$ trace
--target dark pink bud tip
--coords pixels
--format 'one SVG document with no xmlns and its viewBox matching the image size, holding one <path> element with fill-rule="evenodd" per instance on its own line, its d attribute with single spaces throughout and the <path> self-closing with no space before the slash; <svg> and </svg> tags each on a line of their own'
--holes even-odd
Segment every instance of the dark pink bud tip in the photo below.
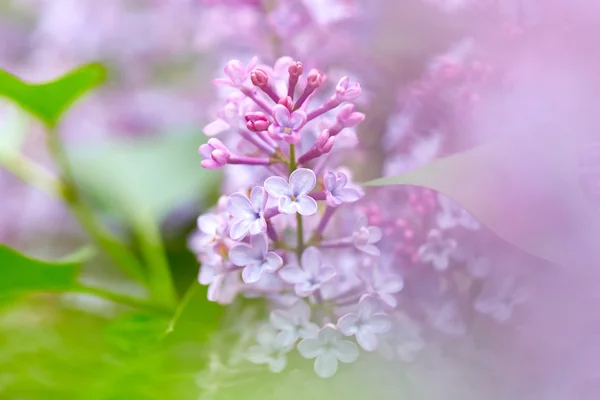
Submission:
<svg viewBox="0 0 600 400">
<path fill-rule="evenodd" d="M 309 72 L 309 73 L 307 77 L 307 86 L 314 89 L 318 88 L 322 83 L 323 79 L 322 74 L 318 71 L 314 69 Z"/>
<path fill-rule="evenodd" d="M 250 74 L 251 82 L 256 86 L 260 87 L 264 87 L 268 82 L 268 75 L 264 70 L 260 69 L 256 69 Z"/>
<path fill-rule="evenodd" d="M 286 107 L 291 112 L 293 108 L 293 101 L 291 97 L 290 96 L 286 96 L 279 99 L 278 104 L 280 104 Z"/>
<path fill-rule="evenodd" d="M 244 117 L 246 121 L 250 121 L 254 122 L 259 121 L 268 121 L 268 119 L 267 115 L 262 112 L 247 112 Z"/>
<path fill-rule="evenodd" d="M 288 69 L 290 76 L 297 78 L 303 73 L 303 66 L 301 62 L 294 62 Z"/>
</svg>

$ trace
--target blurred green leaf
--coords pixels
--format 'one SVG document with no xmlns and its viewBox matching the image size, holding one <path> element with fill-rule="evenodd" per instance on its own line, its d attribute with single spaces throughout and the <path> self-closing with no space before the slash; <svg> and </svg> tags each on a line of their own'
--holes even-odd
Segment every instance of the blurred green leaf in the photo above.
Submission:
<svg viewBox="0 0 600 400">
<path fill-rule="evenodd" d="M 23 112 L 19 110 L 16 106 L 10 105 L 5 105 L 0 110 L 0 164 L 4 156 L 9 156 L 19 151 L 27 133 L 28 129 L 28 123 Z"/>
<path fill-rule="evenodd" d="M 134 140 L 135 141 L 117 140 L 89 148 L 79 148 L 72 152 L 71 160 L 76 180 L 90 197 L 97 202 L 99 207 L 127 221 L 135 223 L 141 216 L 151 215 L 160 221 L 177 206 L 195 198 L 199 201 L 205 200 L 219 183 L 220 175 L 213 171 L 206 171 L 201 167 L 197 149 L 206 139 L 203 135 L 182 133 Z"/>
<path fill-rule="evenodd" d="M 49 127 L 54 127 L 71 104 L 83 94 L 102 83 L 106 78 L 106 70 L 101 64 L 91 63 L 77 68 L 50 82 L 35 84 L 22 81 L 21 79 L 5 71 L 0 70 L 0 95 L 9 99 L 38 118 Z"/>
<path fill-rule="evenodd" d="M 369 187 L 401 184 L 422 186 L 436 190 L 455 200 L 484 224 L 505 240 L 538 257 L 563 265 L 572 265 L 580 263 L 595 263 L 600 261 L 600 247 L 596 244 L 600 233 L 600 221 L 592 206 L 588 203 L 580 187 L 577 166 L 578 149 L 581 144 L 570 137 L 546 133 L 542 136 L 533 135 L 526 137 L 512 138 L 495 141 L 433 162 L 402 175 L 387 177 L 368 182 Z"/>
<path fill-rule="evenodd" d="M 75 261 L 59 263 L 36 260 L 23 255 L 16 251 L 0 244 L 0 275 L 3 277 L 0 280 L 0 295 L 11 295 L 24 292 L 37 291 L 67 291 L 76 285 L 76 277 L 79 270 L 80 262 Z"/>
</svg>

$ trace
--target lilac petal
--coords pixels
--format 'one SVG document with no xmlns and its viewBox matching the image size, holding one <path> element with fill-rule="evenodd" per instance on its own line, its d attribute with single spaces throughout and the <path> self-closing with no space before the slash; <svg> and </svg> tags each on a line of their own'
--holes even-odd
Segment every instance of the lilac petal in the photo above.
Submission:
<svg viewBox="0 0 600 400">
<path fill-rule="evenodd" d="M 368 227 L 369 236 L 368 243 L 371 244 L 379 242 L 382 238 L 382 232 L 380 228 L 372 226 Z"/>
<path fill-rule="evenodd" d="M 397 293 L 402 290 L 404 286 L 404 282 L 402 278 L 397 276 L 386 276 L 382 282 L 378 283 L 377 288 L 378 292 L 393 293 Z"/>
<path fill-rule="evenodd" d="M 336 189 L 340 189 L 344 188 L 347 184 L 348 182 L 348 178 L 346 174 L 341 172 L 340 171 L 337 175 Z"/>
<path fill-rule="evenodd" d="M 314 364 L 314 370 L 317 375 L 322 378 L 328 378 L 332 376 L 336 373 L 338 365 L 338 361 L 335 355 L 331 351 L 327 351 L 317 357 Z"/>
<path fill-rule="evenodd" d="M 307 280 L 306 281 L 299 283 L 294 286 L 294 290 L 296 294 L 300 297 L 305 297 L 309 296 L 315 292 L 316 290 L 320 288 L 320 282 L 314 283 L 311 282 Z"/>
<path fill-rule="evenodd" d="M 358 230 L 363 227 L 367 227 L 368 225 L 368 220 L 366 216 L 365 215 L 361 215 L 358 219 L 355 228 L 355 230 Z"/>
<path fill-rule="evenodd" d="M 200 230 L 204 233 L 208 234 L 215 235 L 221 226 L 220 220 L 215 215 L 211 214 L 205 214 L 198 217 L 197 221 L 197 225 Z"/>
<path fill-rule="evenodd" d="M 380 306 L 379 302 L 372 296 L 368 295 L 364 295 L 360 300 L 359 305 L 359 311 L 360 315 L 364 317 L 369 318 L 375 314 L 379 310 Z"/>
<path fill-rule="evenodd" d="M 332 207 L 337 207 L 343 203 L 343 201 L 334 196 L 331 192 L 327 192 L 326 195 L 326 204 Z"/>
<path fill-rule="evenodd" d="M 210 159 L 212 152 L 214 149 L 214 147 L 206 143 L 199 146 L 199 152 L 203 158 Z"/>
<path fill-rule="evenodd" d="M 272 329 L 269 325 L 263 325 L 258 331 L 256 337 L 257 342 L 263 347 L 270 348 L 275 340 L 276 331 Z"/>
<path fill-rule="evenodd" d="M 378 293 L 380 299 L 389 306 L 393 308 L 395 308 L 397 305 L 397 299 L 393 296 L 389 294 L 385 293 Z"/>
<path fill-rule="evenodd" d="M 311 314 L 311 309 L 309 305 L 305 302 L 299 299 L 293 306 L 290 310 L 290 314 L 293 315 L 295 320 L 299 322 L 305 322 L 309 321 Z"/>
<path fill-rule="evenodd" d="M 284 310 L 273 310 L 269 316 L 270 325 L 279 330 L 286 330 L 293 326 L 290 321 L 289 316 Z"/>
<path fill-rule="evenodd" d="M 289 197 L 293 194 L 288 183 L 284 178 L 277 176 L 272 176 L 265 180 L 264 185 L 265 190 L 267 191 L 269 195 L 276 198 Z"/>
<path fill-rule="evenodd" d="M 298 196 L 296 200 L 296 208 L 299 214 L 306 216 L 314 215 L 317 211 L 318 207 L 317 202 L 312 198 L 308 196 Z"/>
<path fill-rule="evenodd" d="M 274 124 L 269 125 L 268 130 L 269 134 L 273 139 L 280 140 L 282 139 L 281 133 L 283 133 L 283 128 L 280 126 L 274 123 Z"/>
<path fill-rule="evenodd" d="M 277 334 L 276 339 L 275 339 L 277 344 L 282 347 L 286 347 L 291 346 L 298 340 L 298 336 L 297 332 L 293 329 L 285 329 L 283 330 Z"/>
<path fill-rule="evenodd" d="M 319 285 L 321 285 L 329 281 L 334 277 L 335 277 L 336 273 L 334 269 L 329 267 L 322 267 L 317 276 L 318 282 L 319 280 Z"/>
<path fill-rule="evenodd" d="M 227 78 L 215 78 L 217 79 L 213 79 L 212 82 L 215 86 L 233 86 L 231 80 Z"/>
<path fill-rule="evenodd" d="M 278 210 L 282 213 L 287 214 L 295 214 L 297 211 L 297 206 L 296 202 L 292 201 L 290 197 L 281 197 L 279 200 L 278 206 Z"/>
<path fill-rule="evenodd" d="M 297 348 L 300 354 L 305 358 L 313 358 L 317 357 L 325 352 L 322 342 L 318 339 L 312 338 L 308 338 L 303 340 L 298 344 Z"/>
<path fill-rule="evenodd" d="M 235 218 L 249 218 L 254 217 L 256 213 L 251 204 L 249 200 L 244 194 L 240 193 L 235 193 L 228 197 L 227 206 L 227 211 Z"/>
<path fill-rule="evenodd" d="M 210 137 L 219 135 L 229 130 L 231 127 L 229 124 L 221 119 L 217 119 L 204 127 L 203 132 L 205 135 Z"/>
<path fill-rule="evenodd" d="M 361 194 L 356 190 L 351 188 L 344 188 L 336 192 L 335 196 L 342 201 L 347 203 L 354 202 L 360 199 L 361 198 Z"/>
<path fill-rule="evenodd" d="M 261 236 L 260 235 L 260 234 L 266 231 L 266 222 L 263 216 L 260 217 L 255 219 L 250 223 L 249 229 L 248 229 L 251 235 Z"/>
<path fill-rule="evenodd" d="M 207 264 L 203 264 L 200 268 L 199 276 L 198 277 L 199 283 L 204 285 L 208 285 L 214 280 L 217 275 L 215 268 L 212 266 Z"/>
<path fill-rule="evenodd" d="M 376 333 L 382 334 L 388 332 L 391 328 L 391 321 L 388 315 L 383 313 L 379 313 L 372 316 L 369 320 L 369 326 L 371 330 Z"/>
<path fill-rule="evenodd" d="M 271 372 L 276 373 L 283 371 L 284 370 L 287 363 L 286 357 L 282 355 L 282 356 L 277 357 L 270 360 L 268 364 Z"/>
<path fill-rule="evenodd" d="M 321 268 L 322 260 L 321 253 L 316 247 L 312 246 L 305 249 L 301 257 L 301 264 L 304 271 L 311 276 L 316 276 L 319 272 Z"/>
<path fill-rule="evenodd" d="M 245 219 L 241 219 L 236 221 L 231 224 L 230 231 L 230 237 L 235 240 L 241 240 L 245 236 L 249 229 L 252 223 L 253 222 Z"/>
<path fill-rule="evenodd" d="M 359 247 L 360 250 L 370 255 L 375 256 L 380 256 L 380 251 L 375 245 L 369 244 L 368 245 L 362 246 Z"/>
<path fill-rule="evenodd" d="M 260 263 L 254 263 L 246 265 L 242 271 L 242 278 L 245 283 L 254 283 L 259 281 L 264 271 Z"/>
<path fill-rule="evenodd" d="M 369 351 L 373 351 L 377 348 L 378 342 L 377 336 L 372 330 L 368 329 L 360 329 L 355 336 L 358 343 L 364 350 Z"/>
<path fill-rule="evenodd" d="M 307 120 L 307 115 L 304 111 L 298 110 L 292 113 L 290 117 L 289 122 L 290 128 L 295 131 L 299 130 L 306 122 Z"/>
<path fill-rule="evenodd" d="M 259 346 L 253 346 L 248 348 L 246 358 L 251 362 L 255 364 L 265 364 L 269 362 L 271 358 L 266 352 L 264 348 Z"/>
<path fill-rule="evenodd" d="M 260 254 L 261 259 L 267 254 L 268 250 L 268 240 L 266 235 L 264 234 L 258 234 L 256 235 L 251 237 L 250 240 L 251 247 L 255 250 L 256 254 Z"/>
<path fill-rule="evenodd" d="M 319 328 L 317 324 L 311 322 L 306 324 L 300 329 L 299 333 L 300 337 L 304 339 L 307 338 L 314 338 L 318 337 Z"/>
<path fill-rule="evenodd" d="M 220 296 L 222 287 L 224 282 L 224 278 L 225 278 L 224 274 L 222 274 L 215 276 L 215 277 L 210 284 L 208 288 L 207 297 L 209 301 L 213 302 L 217 302 Z"/>
<path fill-rule="evenodd" d="M 255 211 L 256 210 L 264 210 L 267 200 L 267 195 L 264 188 L 259 186 L 257 186 L 252 189 L 250 196 L 250 201 Z"/>
<path fill-rule="evenodd" d="M 324 179 L 324 183 L 327 190 L 332 191 L 337 188 L 336 187 L 336 182 L 337 182 L 335 173 L 331 171 L 328 171 L 325 175 L 323 181 Z"/>
<path fill-rule="evenodd" d="M 351 313 L 343 316 L 338 320 L 337 326 L 340 331 L 343 335 L 347 336 L 351 336 L 355 334 L 357 330 L 358 315 Z"/>
<path fill-rule="evenodd" d="M 286 126 L 289 124 L 290 118 L 290 113 L 288 109 L 284 106 L 280 104 L 278 104 L 274 106 L 272 111 L 272 115 L 276 123 L 280 126 Z"/>
<path fill-rule="evenodd" d="M 229 258 L 232 263 L 237 266 L 245 266 L 258 261 L 256 260 L 260 260 L 261 256 L 253 247 L 245 243 L 241 243 L 236 245 L 230 249 L 229 254 Z"/>
<path fill-rule="evenodd" d="M 336 329 L 334 325 L 330 324 L 328 324 L 322 328 L 319 333 L 319 340 L 323 341 L 324 342 L 333 343 L 341 339 L 341 333 Z"/>
<path fill-rule="evenodd" d="M 275 272 L 282 266 L 283 262 L 282 258 L 277 254 L 272 252 L 268 252 L 265 257 L 265 260 L 262 267 L 267 272 L 271 273 Z"/>
<path fill-rule="evenodd" d="M 341 340 L 335 344 L 333 351 L 336 356 L 338 360 L 344 363 L 351 363 L 357 360 L 359 354 L 359 350 L 356 345 L 356 344 L 350 341 L 345 340 Z"/>
<path fill-rule="evenodd" d="M 306 281 L 306 273 L 299 266 L 295 265 L 287 265 L 279 271 L 279 276 L 286 282 L 291 284 L 295 284 L 302 283 Z"/>
<path fill-rule="evenodd" d="M 293 195 L 297 197 L 299 196 L 306 195 L 311 192 L 314 188 L 316 184 L 316 177 L 313 171 L 309 169 L 303 168 L 299 168 L 293 172 L 290 176 L 289 181 L 289 187 Z"/>
</svg>

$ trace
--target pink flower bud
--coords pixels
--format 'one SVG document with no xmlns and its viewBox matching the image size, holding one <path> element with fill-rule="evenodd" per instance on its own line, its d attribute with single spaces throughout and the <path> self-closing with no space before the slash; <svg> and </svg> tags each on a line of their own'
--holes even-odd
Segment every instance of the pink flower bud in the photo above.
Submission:
<svg viewBox="0 0 600 400">
<path fill-rule="evenodd" d="M 290 76 L 293 77 L 298 78 L 303 72 L 303 64 L 300 62 L 295 61 L 297 62 L 295 62 L 289 66 L 288 71 Z"/>
<path fill-rule="evenodd" d="M 284 106 L 291 112 L 293 108 L 294 104 L 292 99 L 290 96 L 286 96 L 279 99 L 278 104 L 280 104 Z"/>
<path fill-rule="evenodd" d="M 359 83 L 355 82 L 350 82 L 349 77 L 343 77 L 338 83 L 336 87 L 336 97 L 337 101 L 341 102 L 348 101 L 353 101 L 357 99 L 361 95 L 362 91 Z"/>
<path fill-rule="evenodd" d="M 309 73 L 307 77 L 307 87 L 309 87 L 314 90 L 315 89 L 321 86 L 323 82 L 323 76 L 318 70 L 314 69 L 309 72 Z"/>
<path fill-rule="evenodd" d="M 267 115 L 262 112 L 250 112 L 245 114 L 246 126 L 248 130 L 255 132 L 261 132 L 267 130 L 270 124 Z"/>
<path fill-rule="evenodd" d="M 204 158 L 201 163 L 202 166 L 207 169 L 216 169 L 221 167 L 225 165 L 231 156 L 231 154 L 227 148 L 220 140 L 214 138 L 210 138 L 208 142 L 200 146 L 199 152 Z"/>
<path fill-rule="evenodd" d="M 330 137 L 329 130 L 325 129 L 321 133 L 318 137 L 316 143 L 316 148 L 323 154 L 329 153 L 332 149 L 335 141 L 335 137 L 331 136 Z"/>
<path fill-rule="evenodd" d="M 342 125 L 347 128 L 352 127 L 360 123 L 365 119 L 364 113 L 354 112 L 354 104 L 347 104 L 342 106 L 337 116 L 337 121 Z"/>
<path fill-rule="evenodd" d="M 255 69 L 250 75 L 251 81 L 255 86 L 259 87 L 263 87 L 267 85 L 268 81 L 268 75 L 264 70 L 260 69 Z"/>
</svg>

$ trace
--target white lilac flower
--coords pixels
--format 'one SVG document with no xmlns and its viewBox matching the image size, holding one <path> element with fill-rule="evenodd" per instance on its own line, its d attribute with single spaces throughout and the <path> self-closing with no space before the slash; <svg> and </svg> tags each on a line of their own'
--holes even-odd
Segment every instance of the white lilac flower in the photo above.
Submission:
<svg viewBox="0 0 600 400">
<path fill-rule="evenodd" d="M 287 358 L 286 354 L 292 350 L 293 346 L 283 346 L 276 340 L 277 332 L 270 325 L 263 325 L 259 330 L 256 337 L 258 344 L 249 348 L 247 352 L 247 357 L 250 362 L 257 364 L 267 364 L 271 371 L 277 373 L 283 371 L 287 363 Z"/>
<path fill-rule="evenodd" d="M 235 193 L 230 196 L 227 202 L 227 211 L 231 214 L 232 218 L 230 229 L 230 237 L 235 240 L 240 240 L 244 238 L 248 232 L 252 235 L 256 235 L 266 230 L 266 222 L 264 216 L 264 211 L 267 200 L 267 195 L 262 187 L 257 186 L 253 188 L 250 194 L 250 199 L 242 193 Z"/>
<path fill-rule="evenodd" d="M 358 221 L 352 236 L 353 243 L 356 248 L 372 256 L 380 256 L 380 251 L 374 244 L 380 241 L 382 237 L 382 232 L 378 227 L 372 226 L 368 226 L 368 221 L 366 216 L 361 216 Z"/>
<path fill-rule="evenodd" d="M 325 175 L 323 180 L 325 188 L 326 198 L 327 204 L 332 207 L 336 207 L 344 203 L 349 203 L 354 202 L 360 199 L 361 195 L 356 189 L 346 187 L 348 180 L 347 175 L 341 172 L 335 173 L 329 170 Z"/>
<path fill-rule="evenodd" d="M 228 270 L 221 256 L 215 252 L 208 252 L 201 255 L 199 259 L 201 266 L 198 278 L 199 282 L 204 285 L 208 285 L 207 296 L 208 300 L 222 304 L 226 304 L 231 303 L 241 288 L 241 282 L 239 278 L 239 274 Z"/>
<path fill-rule="evenodd" d="M 438 227 L 441 229 L 449 229 L 457 227 L 462 227 L 471 230 L 476 230 L 480 228 L 479 222 L 466 210 L 454 201 L 440 193 L 438 196 L 438 203 L 441 208 L 436 218 Z"/>
<path fill-rule="evenodd" d="M 320 251 L 315 247 L 310 247 L 305 249 L 301 257 L 301 266 L 292 264 L 288 264 L 281 269 L 279 273 L 280 277 L 286 282 L 294 285 L 294 290 L 297 295 L 301 297 L 309 296 L 321 287 L 325 283 L 332 279 L 335 275 L 334 269 L 328 266 L 322 265 L 322 257 Z"/>
<path fill-rule="evenodd" d="M 275 310 L 270 313 L 270 321 L 272 326 L 279 331 L 275 340 L 282 346 L 289 346 L 295 344 L 298 339 L 312 338 L 317 336 L 319 329 L 318 325 L 310 321 L 311 311 L 310 306 L 302 300 L 298 300 L 291 308 L 284 310 L 279 309 Z"/>
<path fill-rule="evenodd" d="M 380 311 L 380 303 L 373 297 L 369 295 L 364 295 L 360 300 L 358 304 L 358 309 L 356 313 L 350 313 L 341 317 L 338 322 L 338 328 L 344 335 L 349 336 L 354 335 L 359 345 L 366 351 L 374 351 L 378 345 L 378 339 L 376 335 L 386 333 L 391 327 L 391 321 L 388 315 Z"/>
<path fill-rule="evenodd" d="M 361 279 L 366 283 L 368 292 L 389 306 L 395 308 L 397 304 L 397 294 L 404 288 L 404 281 L 401 275 L 395 272 L 384 271 L 379 263 L 372 266 L 372 267 L 361 270 L 360 275 Z"/>
<path fill-rule="evenodd" d="M 306 358 L 315 358 L 314 368 L 315 372 L 319 377 L 326 378 L 333 376 L 336 372 L 338 367 L 338 361 L 344 363 L 352 363 L 359 357 L 359 350 L 355 343 L 347 340 L 343 340 L 342 334 L 331 324 L 326 324 L 319 332 L 317 337 L 304 339 L 298 344 L 298 349 L 301 355 Z"/>
<path fill-rule="evenodd" d="M 404 314 L 397 314 L 395 317 L 395 324 L 394 328 L 397 332 L 396 343 L 396 351 L 401 360 L 405 362 L 413 362 L 416 358 L 417 354 L 425 347 L 425 342 L 421 335 L 421 328 L 410 318 Z"/>
<path fill-rule="evenodd" d="M 264 183 L 265 188 L 269 195 L 279 200 L 278 207 L 280 212 L 287 214 L 291 214 L 298 213 L 305 216 L 314 215 L 317 211 L 317 203 L 309 194 L 316 185 L 316 176 L 312 170 L 304 168 L 299 168 L 290 175 L 289 183 L 283 178 L 278 176 L 274 176 L 267 179 Z"/>
<path fill-rule="evenodd" d="M 190 239 L 190 247 L 194 252 L 198 253 L 211 250 L 215 243 L 217 243 L 224 235 L 226 228 L 226 223 L 220 215 L 209 213 L 200 216 L 197 220 L 197 225 L 198 229 Z"/>
<path fill-rule="evenodd" d="M 265 234 L 261 233 L 250 237 L 250 244 L 242 243 L 235 245 L 229 252 L 229 259 L 234 265 L 244 267 L 242 271 L 242 278 L 245 283 L 253 283 L 259 281 L 264 272 L 271 273 L 276 272 L 282 266 L 283 262 L 281 257 L 275 253 L 268 251 L 268 240 Z"/>
<path fill-rule="evenodd" d="M 476 299 L 474 305 L 475 310 L 494 319 L 496 321 L 500 323 L 506 322 L 511 316 L 515 306 L 524 302 L 528 295 L 525 289 L 521 287 L 517 287 L 516 280 L 514 273 L 503 271 L 503 273 L 494 274 L 486 279 L 482 290 Z"/>
<path fill-rule="evenodd" d="M 440 231 L 436 230 L 431 230 L 428 236 L 427 242 L 420 247 L 418 253 L 422 262 L 431 263 L 436 270 L 443 271 L 449 267 L 451 255 L 457 247 L 457 241 L 449 238 L 445 239 Z"/>
</svg>

